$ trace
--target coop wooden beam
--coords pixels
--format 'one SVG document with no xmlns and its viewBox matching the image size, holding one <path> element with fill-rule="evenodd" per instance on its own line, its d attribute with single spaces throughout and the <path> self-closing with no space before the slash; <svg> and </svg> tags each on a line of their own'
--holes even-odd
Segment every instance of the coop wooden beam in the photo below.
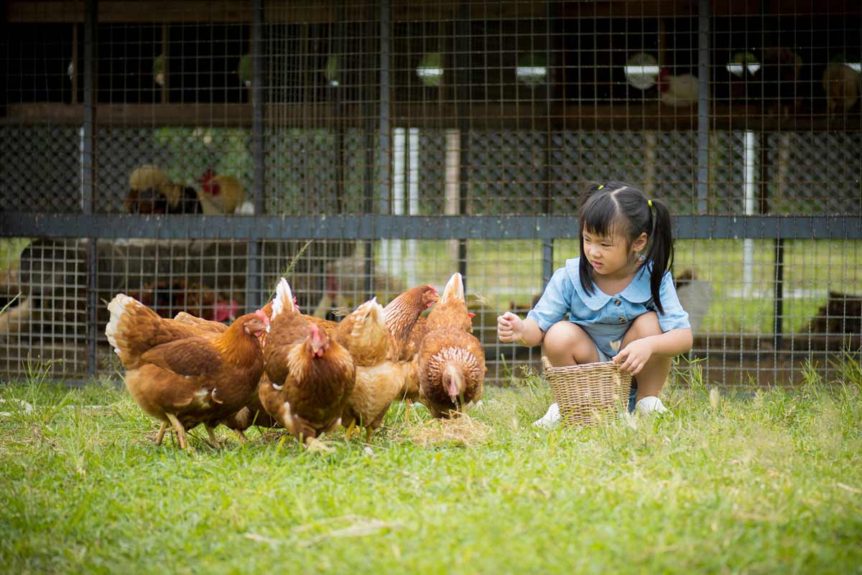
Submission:
<svg viewBox="0 0 862 575">
<path fill-rule="evenodd" d="M 100 0 L 99 5 L 99 22 L 104 23 L 188 23 L 193 22 L 252 23 L 251 3 L 240 0 L 225 0 L 218 2 L 199 0 L 172 1 L 168 0 Z M 396 22 L 417 21 L 453 21 L 463 18 L 474 20 L 524 20 L 542 18 L 546 15 L 546 1 L 507 0 L 498 2 L 468 2 L 466 11 L 460 12 L 464 0 L 440 0 L 430 3 L 407 0 L 392 1 L 392 20 Z M 690 0 L 627 0 L 585 1 L 559 2 L 561 18 L 662 18 L 697 15 L 697 3 Z M 718 16 L 769 15 L 808 15 L 812 14 L 857 15 L 862 11 L 862 3 L 857 0 L 823 0 L 813 3 L 809 0 L 712 0 L 711 13 Z M 79 0 L 6 0 L 5 5 L 5 20 L 11 23 L 37 23 L 84 22 L 83 2 Z M 268 0 L 263 3 L 267 23 L 328 23 L 338 20 L 338 2 L 313 0 Z M 342 16 L 346 22 L 370 21 L 376 18 L 373 2 L 347 2 Z"/>
<path fill-rule="evenodd" d="M 425 240 L 469 239 L 500 240 L 531 239 L 533 240 L 577 238 L 578 222 L 575 216 L 392 216 L 370 215 L 308 216 L 283 217 L 277 216 L 244 217 L 240 216 L 197 216 L 187 215 L 149 216 L 109 214 L 68 214 L 0 213 L 0 237 L 16 237 L 126 239 L 138 238 L 172 240 L 206 239 L 211 240 L 367 240 L 407 238 Z M 683 216 L 675 217 L 675 237 L 682 239 L 825 239 L 862 240 L 862 216 L 746 216 Z"/>
<path fill-rule="evenodd" d="M 697 108 L 671 108 L 657 103 L 637 105 L 575 105 L 555 104 L 545 109 L 544 104 L 490 103 L 396 103 L 390 106 L 393 126 L 433 129 L 457 128 L 465 120 L 471 129 L 509 129 L 528 130 L 545 129 L 549 124 L 555 130 L 615 130 L 638 131 L 646 130 L 675 131 L 696 130 L 698 121 Z M 251 104 L 233 103 L 158 104 L 97 104 L 95 111 L 97 124 L 101 126 L 132 126 L 251 127 L 253 117 Z M 736 130 L 800 132 L 820 131 L 862 132 L 862 114 L 854 112 L 837 116 L 804 114 L 789 116 L 762 113 L 756 106 L 712 105 L 709 112 L 710 130 Z M 328 102 L 282 104 L 266 103 L 264 122 L 269 127 L 310 129 L 344 127 L 364 128 L 368 124 L 361 105 L 345 101 L 336 109 Z M 31 103 L 27 104 L 9 104 L 0 124 L 43 124 L 80 125 L 83 120 L 83 106 L 70 104 Z"/>
</svg>

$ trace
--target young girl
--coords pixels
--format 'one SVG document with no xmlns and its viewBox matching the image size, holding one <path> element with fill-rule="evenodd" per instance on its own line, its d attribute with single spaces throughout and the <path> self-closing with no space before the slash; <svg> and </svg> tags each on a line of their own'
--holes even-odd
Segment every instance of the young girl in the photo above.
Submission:
<svg viewBox="0 0 862 575">
<path fill-rule="evenodd" d="M 673 247 L 670 214 L 664 203 L 649 199 L 639 190 L 624 183 L 610 182 L 592 187 L 590 196 L 581 208 L 579 230 L 581 257 L 567 260 L 565 266 L 554 273 L 541 298 L 524 320 L 510 312 L 498 317 L 498 336 L 501 342 L 517 342 L 530 347 L 543 343 L 543 353 L 554 367 L 612 360 L 634 376 L 628 410 L 642 412 L 664 412 L 665 408 L 658 396 L 670 371 L 672 357 L 689 351 L 692 346 L 692 334 L 687 314 L 680 305 L 669 270 L 673 255 Z M 558 404 L 552 404 L 545 415 L 534 424 L 549 428 L 560 420 Z"/>
</svg>

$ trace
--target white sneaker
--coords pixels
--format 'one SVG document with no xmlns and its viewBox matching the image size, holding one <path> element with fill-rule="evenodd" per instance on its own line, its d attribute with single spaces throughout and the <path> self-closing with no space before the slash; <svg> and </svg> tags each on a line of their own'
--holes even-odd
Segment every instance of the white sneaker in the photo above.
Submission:
<svg viewBox="0 0 862 575">
<path fill-rule="evenodd" d="M 637 402 L 635 409 L 636 413 L 643 415 L 645 414 L 658 413 L 664 413 L 668 411 L 659 398 L 655 396 L 646 396 Z"/>
<path fill-rule="evenodd" d="M 557 403 L 552 403 L 544 416 L 533 423 L 533 426 L 548 429 L 555 427 L 560 422 L 561 418 L 559 407 Z"/>
</svg>

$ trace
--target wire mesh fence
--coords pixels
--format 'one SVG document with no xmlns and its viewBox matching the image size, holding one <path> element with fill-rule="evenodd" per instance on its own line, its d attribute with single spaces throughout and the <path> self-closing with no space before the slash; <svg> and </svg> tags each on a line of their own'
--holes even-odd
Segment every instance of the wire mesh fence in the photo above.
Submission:
<svg viewBox="0 0 862 575">
<path fill-rule="evenodd" d="M 552 271 L 579 253 L 576 216 L 588 181 L 623 180 L 668 203 L 677 220 L 678 242 L 674 275 L 696 335 L 692 354 L 709 380 L 728 384 L 799 382 L 808 363 L 824 371 L 845 353 L 859 353 L 862 330 L 862 117 L 859 100 L 862 59 L 862 8 L 851 2 L 540 2 L 536 1 L 332 2 L 28 2 L 8 1 L 3 24 L 0 112 L 0 218 L 3 222 L 0 335 L 2 377 L 18 377 L 44 365 L 57 377 L 77 379 L 116 368 L 104 337 L 105 301 L 124 290 L 168 317 L 182 310 L 223 322 L 264 303 L 280 274 L 287 274 L 305 311 L 331 317 L 375 294 L 383 302 L 413 284 L 442 285 L 455 270 L 465 275 L 476 332 L 485 346 L 490 378 L 501 382 L 539 364 L 539 352 L 496 342 L 496 316 L 507 309 L 526 314 Z"/>
</svg>

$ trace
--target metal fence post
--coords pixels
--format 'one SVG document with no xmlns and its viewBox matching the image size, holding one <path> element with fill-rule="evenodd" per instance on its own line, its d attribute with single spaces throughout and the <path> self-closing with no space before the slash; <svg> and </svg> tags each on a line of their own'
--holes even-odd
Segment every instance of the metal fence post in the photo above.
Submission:
<svg viewBox="0 0 862 575">
<path fill-rule="evenodd" d="M 697 150 L 697 214 L 706 214 L 708 210 L 709 176 L 709 102 L 710 22 L 710 0 L 699 0 L 698 7 L 698 119 Z"/>
<path fill-rule="evenodd" d="M 264 12 L 263 0 L 254 0 L 252 6 L 253 16 L 251 32 L 252 38 L 252 154 L 254 161 L 253 192 L 254 214 L 259 215 L 264 214 L 265 182 L 264 109 L 264 73 L 262 43 Z M 246 311 L 259 308 L 261 304 L 261 276 L 260 271 L 261 241 L 248 241 L 247 248 L 246 288 Z"/>
<path fill-rule="evenodd" d="M 95 202 L 95 172 L 96 168 L 95 147 L 95 78 L 98 0 L 85 0 L 84 37 L 84 118 L 81 157 L 81 209 L 83 214 L 89 215 L 93 214 Z M 96 351 L 98 334 L 97 315 L 97 237 L 90 235 L 87 239 L 86 263 L 87 269 L 87 373 L 90 378 L 94 378 L 97 370 L 97 362 Z"/>
</svg>

